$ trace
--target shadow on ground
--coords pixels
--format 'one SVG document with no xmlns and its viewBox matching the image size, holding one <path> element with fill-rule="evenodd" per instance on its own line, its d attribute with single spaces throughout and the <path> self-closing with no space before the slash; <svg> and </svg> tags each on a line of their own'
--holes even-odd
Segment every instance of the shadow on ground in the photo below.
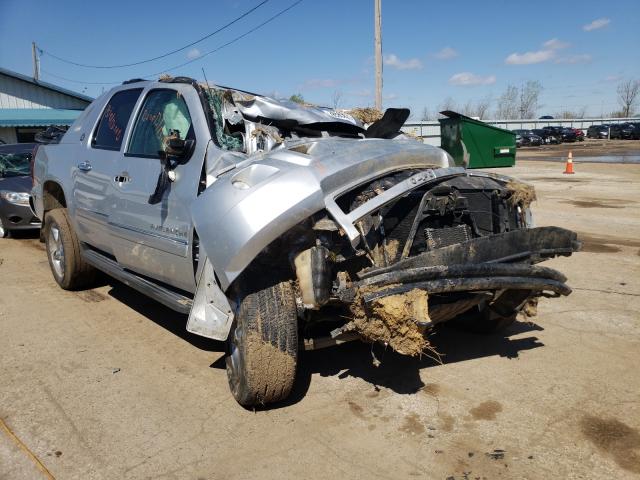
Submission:
<svg viewBox="0 0 640 480">
<path fill-rule="evenodd" d="M 420 370 L 439 365 L 437 360 L 424 356 L 420 359 L 403 356 L 378 344 L 372 345 L 359 342 L 353 342 L 344 345 L 313 351 L 301 351 L 299 356 L 297 377 L 293 392 L 285 402 L 268 406 L 272 409 L 285 407 L 300 402 L 308 391 L 313 375 L 336 376 L 341 379 L 349 377 L 359 378 L 371 384 L 375 388 L 383 387 L 400 394 L 414 394 L 425 386 L 420 377 Z M 452 328 L 439 328 L 429 337 L 431 344 L 440 355 L 443 365 L 463 361 L 498 355 L 510 359 L 517 358 L 520 352 L 544 346 L 534 335 L 521 338 L 521 334 L 544 330 L 539 325 L 529 322 L 516 322 L 503 332 L 494 334 L 475 334 Z M 225 351 L 225 343 L 194 335 L 186 331 L 186 317 L 171 310 L 115 280 L 109 278 L 105 281 L 111 286 L 109 295 L 193 346 L 202 350 L 221 353 Z M 209 366 L 218 369 L 225 369 L 224 355 Z M 381 362 L 379 367 L 374 366 L 374 357 Z"/>
<path fill-rule="evenodd" d="M 220 342 L 196 335 L 192 334 L 186 330 L 187 316 L 176 312 L 110 277 L 103 276 L 100 280 L 111 287 L 108 294 L 115 299 L 123 303 L 137 312 L 178 337 L 199 349 L 210 352 L 225 352 L 225 342 Z"/>
</svg>

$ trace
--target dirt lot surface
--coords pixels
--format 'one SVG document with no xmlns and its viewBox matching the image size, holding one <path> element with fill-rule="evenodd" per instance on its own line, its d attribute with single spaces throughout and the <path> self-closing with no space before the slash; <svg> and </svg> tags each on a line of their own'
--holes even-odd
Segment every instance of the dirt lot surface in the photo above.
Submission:
<svg viewBox="0 0 640 480">
<path fill-rule="evenodd" d="M 414 360 L 375 347 L 382 366 L 374 368 L 369 345 L 355 344 L 303 354 L 295 393 L 287 404 L 265 411 L 247 411 L 238 406 L 229 394 L 223 360 L 223 345 L 186 334 L 184 319 L 110 279 L 94 290 L 73 293 L 60 290 L 52 279 L 43 249 L 36 238 L 0 240 L 0 419 L 0 469 L 1 479 L 262 479 L 307 478 L 546 479 L 623 479 L 640 477 L 640 188 L 640 165 L 575 164 L 576 175 L 562 175 L 563 165 L 546 162 L 522 162 L 518 167 L 499 171 L 531 181 L 538 188 L 538 200 L 533 205 L 538 225 L 557 225 L 577 230 L 585 242 L 585 252 L 545 263 L 566 273 L 575 292 L 567 298 L 541 301 L 534 323 L 517 323 L 502 335 L 480 336 L 444 329 L 430 340 L 444 356 L 442 366 L 428 359 Z"/>
</svg>

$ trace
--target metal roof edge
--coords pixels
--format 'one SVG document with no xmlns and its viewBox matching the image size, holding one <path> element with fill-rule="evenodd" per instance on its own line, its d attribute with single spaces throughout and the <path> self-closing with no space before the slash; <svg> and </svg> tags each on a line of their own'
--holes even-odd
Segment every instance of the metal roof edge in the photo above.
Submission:
<svg viewBox="0 0 640 480">
<path fill-rule="evenodd" d="M 35 80 L 34 78 L 0 67 L 0 74 L 15 78 L 22 81 L 54 91 L 90 103 L 94 100 L 94 98 L 66 89 L 50 83 L 39 80 Z"/>
</svg>

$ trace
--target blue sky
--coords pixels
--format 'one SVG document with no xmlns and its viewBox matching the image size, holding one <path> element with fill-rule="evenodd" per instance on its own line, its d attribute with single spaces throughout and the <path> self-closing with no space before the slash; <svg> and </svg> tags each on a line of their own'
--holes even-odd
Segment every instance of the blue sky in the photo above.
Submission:
<svg viewBox="0 0 640 480">
<path fill-rule="evenodd" d="M 640 78 L 640 0 L 527 1 L 383 1 L 384 106 L 409 106 L 417 118 L 424 107 L 433 111 L 449 96 L 459 104 L 490 97 L 495 100 L 510 83 L 518 86 L 529 80 L 539 80 L 544 87 L 539 115 L 586 106 L 591 116 L 617 109 L 615 88 L 622 79 Z M 280 96 L 300 93 L 310 102 L 333 106 L 334 96 L 339 91 L 340 107 L 373 105 L 373 0 L 303 0 L 300 4 L 262 28 L 235 43 L 170 73 L 201 78 L 203 67 L 210 82 Z M 188 43 L 212 31 L 256 5 L 262 0 L 223 0 L 200 2 L 181 2 L 158 0 L 147 2 L 113 0 L 109 2 L 0 0 L 0 66 L 31 75 L 31 41 L 47 52 L 81 63 L 108 65 L 127 63 L 153 57 Z M 115 82 L 160 72 L 216 48 L 252 28 L 294 2 L 290 0 L 271 0 L 225 31 L 170 57 L 138 66 L 116 69 L 94 69 L 67 65 L 45 54 L 41 58 L 41 79 L 94 96 L 111 87 L 89 82 Z"/>
</svg>

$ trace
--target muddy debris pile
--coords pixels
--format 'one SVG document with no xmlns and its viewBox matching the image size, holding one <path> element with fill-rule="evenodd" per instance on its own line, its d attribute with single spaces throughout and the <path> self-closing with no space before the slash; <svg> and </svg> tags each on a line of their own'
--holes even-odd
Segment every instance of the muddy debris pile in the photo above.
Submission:
<svg viewBox="0 0 640 480">
<path fill-rule="evenodd" d="M 366 304 L 363 299 L 363 293 L 370 293 L 375 290 L 361 290 L 351 306 L 351 312 L 354 317 L 348 330 L 357 331 L 366 341 L 379 342 L 388 345 L 400 354 L 411 356 L 420 356 L 430 348 L 429 342 L 424 336 L 424 325 L 430 322 L 428 314 L 428 296 L 426 291 L 414 289 L 406 293 L 386 296 L 375 299 Z"/>
</svg>

